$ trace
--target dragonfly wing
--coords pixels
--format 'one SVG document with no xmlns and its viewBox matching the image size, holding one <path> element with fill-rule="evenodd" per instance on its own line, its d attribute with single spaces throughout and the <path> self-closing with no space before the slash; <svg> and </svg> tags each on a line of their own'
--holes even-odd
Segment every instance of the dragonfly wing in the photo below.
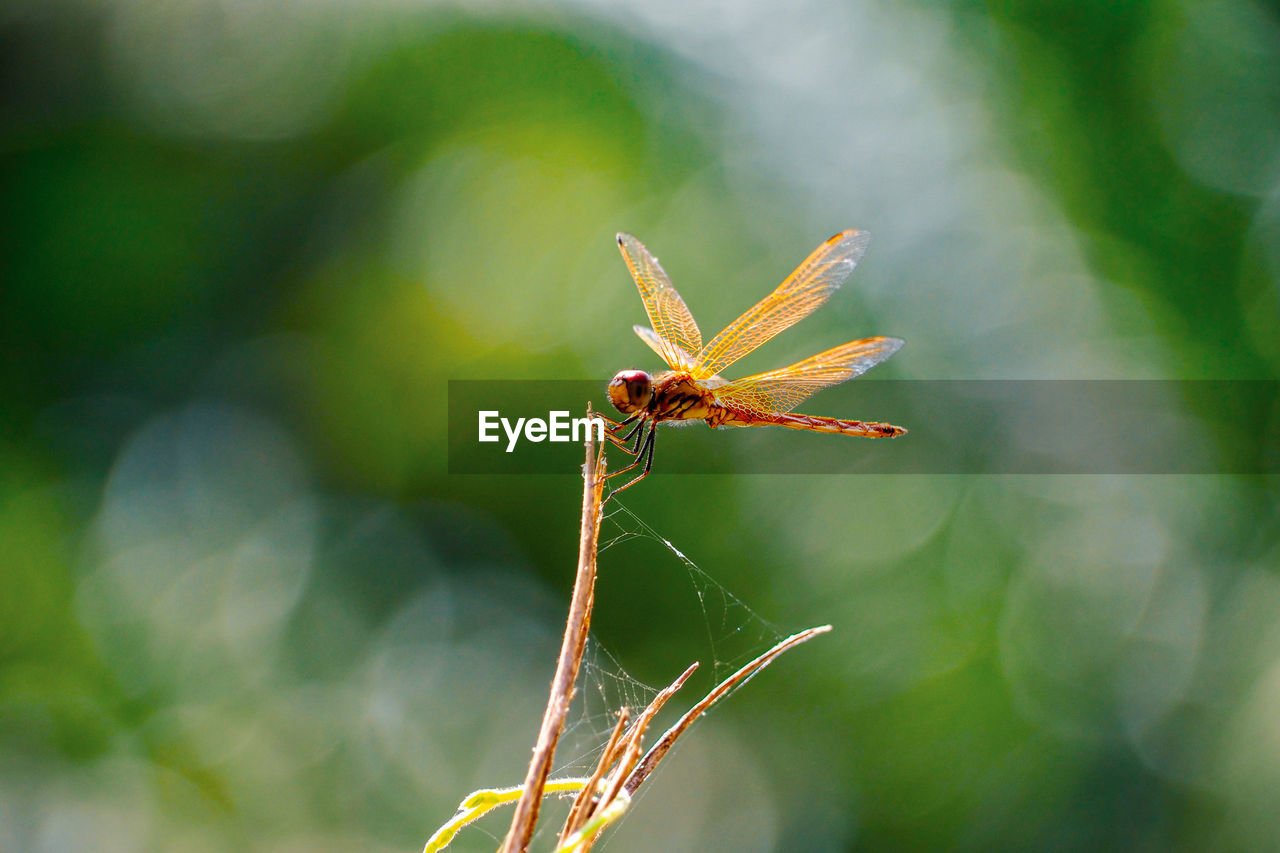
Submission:
<svg viewBox="0 0 1280 853">
<path fill-rule="evenodd" d="M 654 348 L 672 369 L 692 372 L 696 363 L 694 355 L 702 349 L 701 333 L 689 310 L 656 259 L 639 240 L 629 234 L 619 233 L 617 237 L 618 245 L 630 272 L 638 287 L 655 335 L 662 345 Z M 642 334 L 642 336 L 652 347 L 654 343 Z"/>
<path fill-rule="evenodd" d="M 669 342 L 663 340 L 651 329 L 637 325 L 632 328 L 642 340 L 661 357 L 669 361 L 667 353 L 672 353 L 685 364 L 692 365 L 696 364 L 696 360 L 684 350 Z"/>
<path fill-rule="evenodd" d="M 903 340 L 890 337 L 873 337 L 847 343 L 823 352 L 790 366 L 733 381 L 714 390 L 719 402 L 727 407 L 754 414 L 779 413 L 789 412 L 811 395 L 824 388 L 852 379 L 887 359 L 903 346 Z"/>
<path fill-rule="evenodd" d="M 731 323 L 697 354 L 700 363 L 698 377 L 715 375 L 776 335 L 816 310 L 851 274 L 870 242 L 870 234 L 865 231 L 849 230 L 833 236 L 818 248 L 768 296 Z"/>
</svg>

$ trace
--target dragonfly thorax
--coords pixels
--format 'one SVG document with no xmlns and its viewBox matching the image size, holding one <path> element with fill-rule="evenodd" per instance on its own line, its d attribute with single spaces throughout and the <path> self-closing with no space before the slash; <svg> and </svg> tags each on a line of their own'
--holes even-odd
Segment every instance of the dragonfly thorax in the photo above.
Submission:
<svg viewBox="0 0 1280 853">
<path fill-rule="evenodd" d="M 623 414 L 629 414 L 643 410 L 648 407 L 653 394 L 652 378 L 644 371 L 636 369 L 622 370 L 610 381 L 607 391 L 611 403 Z"/>
</svg>

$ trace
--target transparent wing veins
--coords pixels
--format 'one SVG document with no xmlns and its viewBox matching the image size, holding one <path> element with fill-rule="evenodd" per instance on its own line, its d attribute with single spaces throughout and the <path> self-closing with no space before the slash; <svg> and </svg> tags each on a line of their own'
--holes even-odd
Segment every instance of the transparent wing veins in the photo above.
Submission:
<svg viewBox="0 0 1280 853">
<path fill-rule="evenodd" d="M 843 344 L 786 367 L 736 380 L 714 389 L 719 402 L 728 407 L 755 414 L 788 412 L 817 391 L 856 377 L 887 359 L 903 346 L 903 340 L 890 337 L 873 337 Z"/>
<path fill-rule="evenodd" d="M 810 314 L 825 302 L 851 274 L 870 242 L 870 233 L 851 229 L 835 235 L 820 246 L 770 294 L 730 324 L 701 350 L 691 350 L 699 363 L 694 377 L 703 378 L 714 376 L 776 335 Z"/>
<path fill-rule="evenodd" d="M 691 365 L 696 364 L 696 360 L 682 349 L 667 341 L 663 341 L 653 330 L 642 326 L 637 325 L 632 327 L 636 333 L 652 350 L 669 363 L 668 354 L 673 354 L 685 363 Z"/>
<path fill-rule="evenodd" d="M 638 288 L 654 334 L 661 345 L 656 347 L 653 341 L 637 328 L 637 332 L 667 363 L 672 369 L 695 373 L 696 355 L 702 348 L 701 333 L 689 310 L 656 259 L 639 240 L 629 234 L 619 233 L 617 239 L 620 250 Z"/>
</svg>

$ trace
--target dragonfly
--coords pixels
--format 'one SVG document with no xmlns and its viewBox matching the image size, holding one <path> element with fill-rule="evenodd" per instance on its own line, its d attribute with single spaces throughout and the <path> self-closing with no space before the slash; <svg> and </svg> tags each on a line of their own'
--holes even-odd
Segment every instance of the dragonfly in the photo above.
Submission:
<svg viewBox="0 0 1280 853">
<path fill-rule="evenodd" d="M 897 437 L 908 430 L 891 424 L 793 413 L 793 409 L 817 391 L 850 380 L 889 358 L 905 344 L 902 339 L 880 336 L 848 342 L 786 367 L 731 381 L 721 377 L 722 371 L 816 310 L 848 279 L 870 243 L 869 232 L 849 229 L 831 237 L 811 253 L 773 292 L 737 318 L 705 345 L 696 321 L 657 260 L 637 238 L 625 233 L 617 234 L 618 247 L 637 286 L 652 327 L 633 326 L 638 336 L 663 359 L 669 370 L 654 375 L 639 369 L 620 370 L 607 385 L 609 401 L 626 419 L 618 421 L 609 420 L 609 439 L 635 458 L 632 463 L 608 476 L 622 475 L 643 465 L 643 471 L 613 493 L 629 488 L 648 475 L 652 467 L 658 424 L 702 420 L 711 428 L 777 426 L 826 433 L 877 438 Z"/>
</svg>

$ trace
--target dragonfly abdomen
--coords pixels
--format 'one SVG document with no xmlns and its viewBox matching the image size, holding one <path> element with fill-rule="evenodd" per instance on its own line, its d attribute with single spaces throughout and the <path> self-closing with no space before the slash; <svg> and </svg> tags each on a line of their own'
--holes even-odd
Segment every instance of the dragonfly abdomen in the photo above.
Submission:
<svg viewBox="0 0 1280 853">
<path fill-rule="evenodd" d="M 752 426 L 778 425 L 789 428 L 836 434 L 853 435 L 864 437 L 894 437 L 907 433 L 906 429 L 892 424 L 877 422 L 868 422 L 794 413 L 764 413 L 757 415 L 751 415 L 744 413 L 735 413 L 736 417 L 723 419 L 725 424 Z"/>
</svg>

